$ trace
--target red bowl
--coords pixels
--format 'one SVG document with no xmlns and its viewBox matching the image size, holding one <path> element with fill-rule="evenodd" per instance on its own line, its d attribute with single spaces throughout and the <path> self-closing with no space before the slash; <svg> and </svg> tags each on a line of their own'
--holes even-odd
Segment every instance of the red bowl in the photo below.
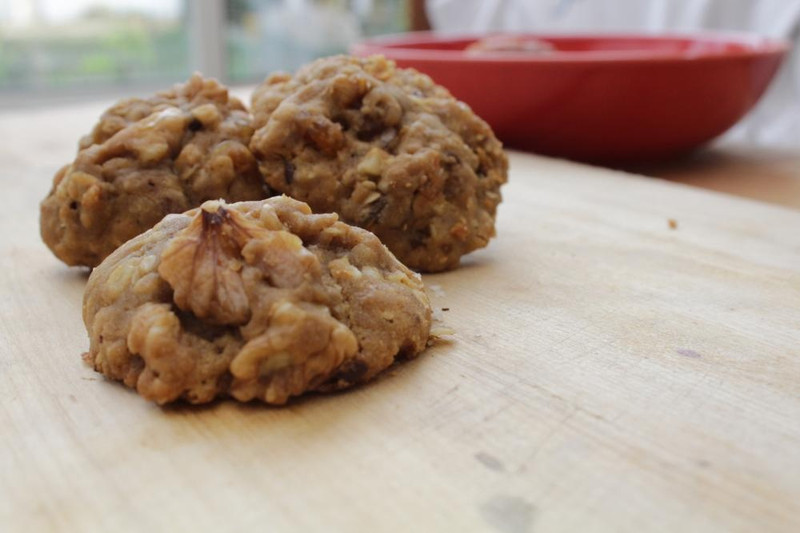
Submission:
<svg viewBox="0 0 800 533">
<path fill-rule="evenodd" d="M 484 36 L 444 36 L 433 33 L 413 33 L 367 40 L 351 48 L 355 55 L 382 54 L 404 67 L 412 67 L 427 74 L 466 103 L 492 126 L 499 138 L 509 146 L 545 154 L 591 161 L 628 161 L 666 158 L 697 148 L 730 128 L 756 103 L 771 81 L 789 47 L 785 42 L 749 35 L 711 34 L 688 36 L 619 35 L 515 35 L 514 39 L 542 41 L 553 48 L 543 52 L 468 52 L 464 49 Z"/>
</svg>

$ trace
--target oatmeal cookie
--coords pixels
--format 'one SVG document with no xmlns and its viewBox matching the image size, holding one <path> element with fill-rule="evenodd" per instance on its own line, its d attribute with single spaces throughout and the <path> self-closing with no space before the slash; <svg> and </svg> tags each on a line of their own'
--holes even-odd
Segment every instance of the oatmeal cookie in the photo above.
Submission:
<svg viewBox="0 0 800 533">
<path fill-rule="evenodd" d="M 255 90 L 252 100 L 255 132 L 250 145 L 269 187 L 310 204 L 315 212 L 337 212 L 344 221 L 373 231 L 399 259 L 412 269 L 434 272 L 456 267 L 462 255 L 485 246 L 494 234 L 494 216 L 501 198 L 500 187 L 507 179 L 507 158 L 489 126 L 445 89 L 414 69 L 401 69 L 382 57 L 360 58 L 341 56 L 320 59 L 302 68 L 294 75 L 274 74 Z"/>
<path fill-rule="evenodd" d="M 196 74 L 185 83 L 147 99 L 125 99 L 105 112 L 90 134 L 81 139 L 76 160 L 57 172 L 49 196 L 41 203 L 40 224 L 42 238 L 55 255 L 69 265 L 95 266 L 121 244 L 151 227 L 169 213 L 182 212 L 210 199 L 224 198 L 230 201 L 257 200 L 269 195 L 248 145 L 253 132 L 250 116 L 238 99 L 229 96 L 226 88 L 212 79 L 204 79 Z"/>
<path fill-rule="evenodd" d="M 125 243 L 91 273 L 84 297 L 83 316 L 90 338 L 90 351 L 83 357 L 94 369 L 137 390 L 145 398 L 162 404 L 181 399 L 194 403 L 206 403 L 219 396 L 230 396 L 243 402 L 255 399 L 278 405 L 306 391 L 333 391 L 369 380 L 400 356 L 412 357 L 425 348 L 431 325 L 431 308 L 419 276 L 406 268 L 368 231 L 339 222 L 336 214 L 312 214 L 308 205 L 283 196 L 260 201 L 231 204 L 212 200 L 184 214 L 169 215 L 149 231 Z"/>
</svg>

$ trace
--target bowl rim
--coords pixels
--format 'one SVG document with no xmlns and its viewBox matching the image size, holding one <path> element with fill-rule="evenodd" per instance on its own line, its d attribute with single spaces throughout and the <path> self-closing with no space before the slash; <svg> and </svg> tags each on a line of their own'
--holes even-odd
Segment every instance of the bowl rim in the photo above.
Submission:
<svg viewBox="0 0 800 533">
<path fill-rule="evenodd" d="M 421 62 L 484 64 L 541 64 L 564 63 L 572 64 L 717 61 L 738 58 L 743 59 L 785 55 L 792 45 L 786 40 L 769 37 L 754 33 L 721 31 L 648 33 L 644 32 L 490 32 L 486 33 L 466 32 L 453 33 L 447 32 L 424 31 L 380 36 L 364 40 L 351 46 L 351 53 L 359 56 L 382 54 L 391 59 Z M 489 37 L 522 37 L 548 40 L 571 39 L 575 38 L 604 41 L 608 40 L 685 41 L 741 45 L 743 50 L 660 51 L 650 50 L 604 50 L 575 52 L 565 51 L 554 54 L 526 53 L 495 53 L 467 54 L 462 50 L 444 50 L 409 48 L 403 45 L 444 43 L 453 41 L 482 39 Z"/>
</svg>

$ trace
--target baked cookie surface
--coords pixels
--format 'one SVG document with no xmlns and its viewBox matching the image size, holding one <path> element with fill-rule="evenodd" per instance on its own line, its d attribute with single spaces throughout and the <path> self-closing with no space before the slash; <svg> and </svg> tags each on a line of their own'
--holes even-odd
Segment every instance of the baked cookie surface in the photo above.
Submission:
<svg viewBox="0 0 800 533">
<path fill-rule="evenodd" d="M 75 160 L 57 172 L 49 195 L 40 206 L 40 227 L 42 238 L 55 255 L 69 265 L 95 266 L 124 242 L 150 228 L 169 213 L 180 213 L 211 199 L 224 198 L 229 201 L 257 200 L 269 196 L 253 156 L 248 147 L 253 131 L 251 118 L 240 100 L 229 96 L 226 88 L 213 80 L 194 75 L 185 83 L 146 99 L 124 99 L 106 111 L 91 133 L 81 139 Z"/>
<path fill-rule="evenodd" d="M 226 395 L 241 401 L 259 400 L 278 405 L 306 391 L 334 391 L 371 379 L 400 356 L 410 358 L 425 348 L 431 327 L 431 308 L 419 276 L 406 268 L 368 231 L 339 222 L 335 214 L 312 214 L 307 205 L 283 196 L 260 201 L 230 204 L 214 200 L 186 213 L 170 215 L 153 228 L 124 244 L 91 273 L 84 295 L 83 316 L 90 339 L 90 351 L 83 357 L 96 370 L 135 389 L 147 399 L 163 404 L 180 399 L 201 404 Z"/>
<path fill-rule="evenodd" d="M 416 270 L 435 272 L 456 267 L 463 254 L 485 246 L 495 233 L 494 220 L 500 197 L 500 186 L 507 181 L 507 160 L 501 145 L 487 124 L 445 89 L 414 69 L 401 69 L 382 57 L 361 58 L 338 56 L 316 60 L 294 74 L 272 74 L 255 91 L 252 98 L 255 132 L 250 145 L 269 187 L 310 204 L 315 212 L 337 212 L 344 221 L 373 231 L 403 263 Z"/>
</svg>

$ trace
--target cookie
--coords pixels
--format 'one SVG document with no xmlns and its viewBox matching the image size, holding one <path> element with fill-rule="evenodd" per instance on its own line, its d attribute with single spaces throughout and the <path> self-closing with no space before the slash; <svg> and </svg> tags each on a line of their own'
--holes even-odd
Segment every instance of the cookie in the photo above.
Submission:
<svg viewBox="0 0 800 533">
<path fill-rule="evenodd" d="M 147 99 L 125 99 L 106 111 L 90 134 L 81 139 L 75 160 L 57 172 L 49 196 L 41 203 L 40 224 L 42 238 L 55 255 L 69 265 L 95 266 L 124 242 L 150 228 L 169 213 L 180 213 L 211 199 L 224 198 L 230 201 L 257 200 L 269 195 L 248 145 L 253 132 L 251 117 L 238 99 L 229 96 L 226 88 L 213 80 L 194 75 L 185 83 Z"/>
<path fill-rule="evenodd" d="M 142 396 L 159 404 L 181 400 L 201 404 L 219 397 L 231 397 L 241 401 L 259 400 L 277 405 L 307 391 L 334 391 L 370 380 L 399 357 L 413 357 L 426 347 L 431 325 L 431 308 L 420 278 L 401 264 L 371 232 L 340 222 L 335 214 L 313 214 L 308 206 L 285 196 L 258 201 L 229 204 L 214 200 L 183 214 L 170 215 L 150 230 L 123 244 L 91 273 L 84 296 L 83 317 L 90 339 L 90 351 L 83 357 L 96 370 L 137 390 Z"/>
<path fill-rule="evenodd" d="M 318 60 L 300 69 L 295 75 L 274 74 L 256 89 L 251 100 L 255 131 L 250 147 L 270 188 L 308 203 L 315 212 L 337 212 L 344 221 L 373 231 L 403 263 L 415 270 L 434 272 L 455 268 L 463 255 L 486 245 L 494 234 L 495 212 L 501 200 L 500 187 L 507 179 L 507 159 L 499 142 L 487 124 L 428 77 L 412 69 L 402 69 L 382 57 L 361 58 L 338 56 Z"/>
</svg>

